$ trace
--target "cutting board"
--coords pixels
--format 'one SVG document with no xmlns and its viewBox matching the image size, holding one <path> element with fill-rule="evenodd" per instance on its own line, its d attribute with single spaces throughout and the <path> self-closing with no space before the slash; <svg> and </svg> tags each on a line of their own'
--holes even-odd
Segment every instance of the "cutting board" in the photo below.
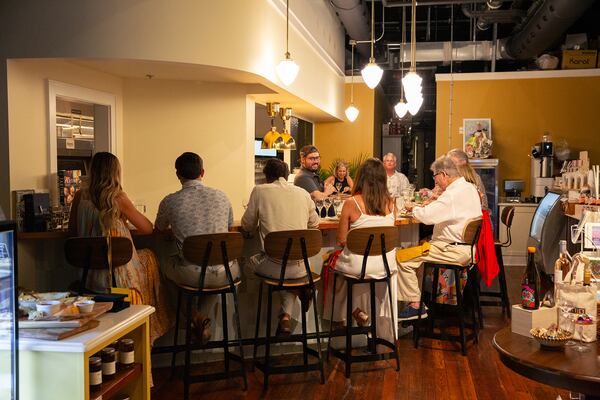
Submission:
<svg viewBox="0 0 600 400">
<path fill-rule="evenodd" d="M 76 314 L 70 314 L 58 316 L 52 316 L 37 320 L 26 320 L 28 319 L 19 320 L 19 329 L 25 331 L 29 329 L 63 329 L 67 328 L 70 329 L 82 327 L 95 318 L 111 309 L 114 304 L 111 302 L 99 302 L 94 304 L 94 308 L 90 313 Z"/>
<path fill-rule="evenodd" d="M 84 325 L 74 328 L 51 328 L 29 329 L 24 329 L 19 331 L 19 338 L 27 338 L 58 341 L 77 334 L 97 327 L 99 324 L 99 320 L 88 320 Z"/>
</svg>

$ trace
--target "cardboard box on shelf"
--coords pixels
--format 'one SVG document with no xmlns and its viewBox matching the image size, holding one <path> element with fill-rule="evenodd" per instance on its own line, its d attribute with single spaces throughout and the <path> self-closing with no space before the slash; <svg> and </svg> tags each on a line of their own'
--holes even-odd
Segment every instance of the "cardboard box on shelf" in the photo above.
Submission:
<svg viewBox="0 0 600 400">
<path fill-rule="evenodd" d="M 562 55 L 562 61 L 561 65 L 562 69 L 588 69 L 596 67 L 597 59 L 597 50 L 563 50 Z"/>
<path fill-rule="evenodd" d="M 547 328 L 553 323 L 557 323 L 558 319 L 557 307 L 541 307 L 536 310 L 527 310 L 522 308 L 521 305 L 513 305 L 512 307 L 511 326 L 512 333 L 516 333 L 524 336 L 531 337 L 530 330 L 534 328 L 542 327 Z"/>
</svg>

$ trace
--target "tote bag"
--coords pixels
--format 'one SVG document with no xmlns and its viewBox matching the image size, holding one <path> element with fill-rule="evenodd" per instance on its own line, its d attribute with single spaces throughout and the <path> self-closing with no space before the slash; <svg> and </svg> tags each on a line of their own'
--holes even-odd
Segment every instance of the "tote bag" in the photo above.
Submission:
<svg viewBox="0 0 600 400">
<path fill-rule="evenodd" d="M 584 342 L 592 342 L 596 340 L 597 336 L 597 305 L 596 298 L 597 286 L 593 282 L 590 286 L 585 286 L 580 283 L 571 284 L 566 283 L 558 285 L 558 314 L 559 328 L 573 332 L 573 336 L 575 340 L 581 340 Z M 586 314 L 593 317 L 593 324 L 578 325 L 574 322 L 579 314 Z"/>
</svg>

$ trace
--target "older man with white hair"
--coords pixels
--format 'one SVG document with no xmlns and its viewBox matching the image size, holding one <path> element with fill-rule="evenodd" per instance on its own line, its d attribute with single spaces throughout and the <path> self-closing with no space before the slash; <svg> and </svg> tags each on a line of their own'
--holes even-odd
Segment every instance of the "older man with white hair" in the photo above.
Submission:
<svg viewBox="0 0 600 400">
<path fill-rule="evenodd" d="M 391 152 L 384 155 L 383 160 L 383 164 L 386 171 L 387 177 L 387 186 L 391 196 L 394 197 L 400 197 L 404 189 L 408 188 L 410 184 L 408 179 L 405 175 L 400 172 L 396 171 L 397 161 L 397 157 Z"/>
<path fill-rule="evenodd" d="M 482 214 L 480 199 L 475 186 L 465 180 L 460 174 L 452 159 L 446 155 L 438 158 L 432 163 L 431 168 L 435 182 L 443 191 L 437 200 L 423 206 L 415 206 L 412 211 L 415 218 L 424 224 L 434 225 L 433 233 L 428 254 L 403 262 L 399 262 L 398 287 L 399 300 L 409 303 L 408 307 L 400 313 L 400 319 L 412 319 L 417 318 L 420 305 L 420 291 L 417 273 L 423 262 L 452 263 L 466 265 L 470 260 L 470 247 L 457 244 L 462 242 L 462 233 L 465 226 L 472 219 L 480 218 Z"/>
</svg>

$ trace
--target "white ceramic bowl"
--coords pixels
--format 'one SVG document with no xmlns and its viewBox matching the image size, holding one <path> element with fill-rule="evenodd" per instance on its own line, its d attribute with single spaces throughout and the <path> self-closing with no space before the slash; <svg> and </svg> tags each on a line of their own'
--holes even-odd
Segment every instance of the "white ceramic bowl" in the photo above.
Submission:
<svg viewBox="0 0 600 400">
<path fill-rule="evenodd" d="M 78 308 L 80 313 L 89 313 L 93 310 L 95 302 L 92 300 L 85 300 L 81 301 L 75 302 L 75 304 Z"/>
<path fill-rule="evenodd" d="M 36 310 L 44 313 L 48 315 L 52 315 L 58 312 L 60 309 L 61 302 L 57 300 L 45 300 L 43 301 L 39 301 L 36 305 Z"/>
</svg>

